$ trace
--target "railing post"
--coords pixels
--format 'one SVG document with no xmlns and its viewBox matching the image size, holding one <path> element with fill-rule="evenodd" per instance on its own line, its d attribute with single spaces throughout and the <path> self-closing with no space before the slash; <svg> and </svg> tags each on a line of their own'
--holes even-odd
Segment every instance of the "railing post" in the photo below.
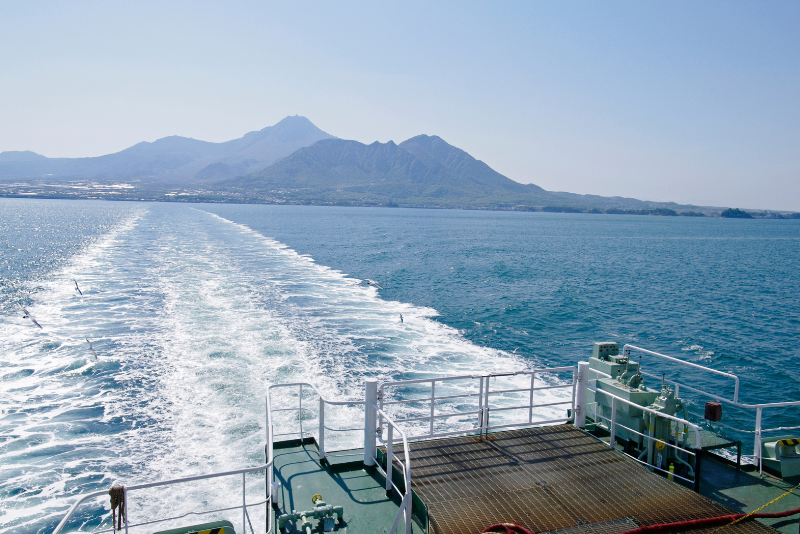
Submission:
<svg viewBox="0 0 800 534">
<path fill-rule="evenodd" d="M 528 423 L 531 424 L 532 422 L 533 394 L 535 387 L 535 374 L 536 374 L 535 370 L 531 374 L 531 380 L 529 398 L 529 419 Z"/>
<path fill-rule="evenodd" d="M 484 386 L 484 377 L 481 375 L 479 385 L 479 392 L 478 396 L 479 402 L 478 410 L 479 424 L 479 434 L 483 434 L 484 418 L 484 408 L 483 404 Z"/>
<path fill-rule="evenodd" d="M 435 380 L 431 382 L 431 406 L 430 413 L 431 411 L 430 418 L 430 435 L 433 436 L 434 432 L 434 427 L 435 405 Z"/>
<path fill-rule="evenodd" d="M 483 420 L 483 429 L 486 434 L 488 434 L 489 426 L 489 397 L 490 381 L 491 375 L 487 375 L 484 387 L 484 397 Z"/>
<path fill-rule="evenodd" d="M 376 405 L 378 401 L 377 394 L 377 379 L 371 378 L 365 379 L 365 417 L 364 440 L 364 466 L 375 466 L 376 438 L 377 414 Z"/>
<path fill-rule="evenodd" d="M 120 509 L 120 514 L 123 518 L 125 526 L 125 533 L 128 534 L 128 525 L 129 523 L 127 513 L 128 515 L 129 505 L 127 494 L 127 489 L 123 487 L 123 493 L 124 515 L 122 509 Z M 112 525 L 113 527 L 113 522 Z"/>
<path fill-rule="evenodd" d="M 615 429 L 617 406 L 617 401 L 616 397 L 612 397 L 612 411 L 610 421 L 610 439 L 609 443 L 611 448 L 615 448 Z"/>
<path fill-rule="evenodd" d="M 701 444 L 697 444 L 697 447 L 695 448 L 694 477 L 694 491 L 700 494 L 701 459 L 703 450 L 702 452 Z"/>
<path fill-rule="evenodd" d="M 243 501 L 243 508 L 242 512 L 243 514 L 243 518 L 242 533 L 246 534 L 246 488 L 245 473 L 242 473 L 242 479 Z"/>
<path fill-rule="evenodd" d="M 270 456 L 271 452 L 269 446 L 271 442 L 272 433 L 271 430 L 271 421 L 270 406 L 269 399 L 267 399 L 266 404 L 266 412 L 267 416 L 266 425 L 266 441 L 265 448 L 266 460 L 267 464 L 270 460 Z M 267 396 L 269 396 L 269 392 L 268 390 Z"/>
<path fill-rule="evenodd" d="M 319 456 L 320 460 L 324 460 L 326 456 L 325 447 L 325 404 L 324 400 L 321 396 L 319 399 Z"/>
<path fill-rule="evenodd" d="M 576 394 L 574 420 L 574 426 L 578 428 L 585 428 L 587 411 L 587 394 L 589 374 L 589 362 L 578 362 L 578 382 Z"/>
<path fill-rule="evenodd" d="M 576 408 L 576 397 L 577 389 L 578 369 L 577 364 L 573 369 L 572 385 L 571 392 L 571 411 L 573 423 L 574 424 L 576 417 L 575 418 Z M 585 417 L 584 420 L 585 423 Z"/>
<path fill-rule="evenodd" d="M 757 460 L 759 468 L 759 473 L 763 474 L 762 459 L 761 432 L 762 411 L 762 407 L 758 407 L 756 410 L 755 435 L 754 440 L 754 455 Z"/>
<path fill-rule="evenodd" d="M 404 468 L 406 485 L 405 490 L 406 505 L 405 518 L 405 534 L 412 534 L 412 518 L 413 506 L 412 489 L 410 452 L 407 446 L 404 446 L 404 456 L 405 464 Z"/>
<path fill-rule="evenodd" d="M 303 414 L 302 410 L 303 384 L 299 384 L 299 396 L 298 415 L 300 431 L 300 438 L 301 446 L 303 443 Z"/>
<path fill-rule="evenodd" d="M 413 502 L 411 494 L 407 493 L 405 497 L 406 501 L 406 508 L 404 513 L 405 521 L 405 534 L 412 534 L 412 510 Z"/>
<path fill-rule="evenodd" d="M 384 386 L 378 389 L 377 397 L 378 399 L 377 405 L 379 410 L 384 411 L 384 400 L 385 394 Z M 376 431 L 378 436 L 383 436 L 383 417 L 379 417 L 377 420 L 377 429 Z"/>
<path fill-rule="evenodd" d="M 393 454 L 393 427 L 391 423 L 387 423 L 386 460 L 386 482 L 385 487 L 387 495 L 390 495 L 392 487 Z"/>
</svg>

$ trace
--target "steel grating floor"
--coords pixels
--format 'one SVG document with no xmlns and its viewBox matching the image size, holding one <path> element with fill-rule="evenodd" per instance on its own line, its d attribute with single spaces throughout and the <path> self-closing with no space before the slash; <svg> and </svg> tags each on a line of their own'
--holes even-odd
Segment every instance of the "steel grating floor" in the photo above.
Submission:
<svg viewBox="0 0 800 534">
<path fill-rule="evenodd" d="M 517 522 L 535 533 L 562 530 L 571 534 L 586 533 L 613 534 L 634 528 L 634 524 L 646 525 L 732 514 L 732 510 L 652 473 L 627 457 L 570 425 L 559 425 L 497 433 L 482 437 L 472 436 L 417 442 L 411 445 L 413 488 L 427 506 L 430 519 L 430 532 L 438 534 L 475 534 L 494 523 Z M 725 528 L 726 533 L 776 533 L 777 531 L 756 521 L 747 521 Z M 719 527 L 695 530 L 709 533 Z"/>
</svg>

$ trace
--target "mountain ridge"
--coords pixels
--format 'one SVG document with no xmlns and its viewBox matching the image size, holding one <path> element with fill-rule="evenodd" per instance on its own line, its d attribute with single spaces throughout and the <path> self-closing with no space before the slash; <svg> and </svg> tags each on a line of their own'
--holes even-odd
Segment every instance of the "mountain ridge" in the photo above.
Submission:
<svg viewBox="0 0 800 534">
<path fill-rule="evenodd" d="M 42 198 L 102 198 L 126 200 L 175 200 L 205 202 L 277 203 L 487 209 L 645 213 L 669 215 L 718 212 L 716 208 L 615 197 L 547 191 L 536 185 L 516 182 L 436 135 L 417 135 L 398 144 L 393 141 L 367 144 L 335 137 L 319 129 L 307 118 L 295 115 L 284 118 L 276 124 L 225 142 L 216 143 L 179 136 L 167 136 L 151 142 L 141 142 L 116 153 L 90 158 L 48 158 L 30 151 L 0 152 L 0 196 L 38 196 Z M 84 185 L 87 181 L 95 185 L 88 189 Z"/>
<path fill-rule="evenodd" d="M 549 192 L 534 184 L 521 184 L 499 173 L 462 150 L 449 144 L 438 136 L 419 135 L 397 144 L 393 141 L 366 144 L 351 140 L 325 139 L 301 149 L 263 170 L 243 176 L 218 181 L 213 184 L 217 189 L 244 197 L 259 198 L 263 201 L 373 205 L 400 205 L 420 207 L 470 208 L 552 207 L 575 208 L 591 208 L 601 205 L 606 208 L 650 210 L 665 207 L 663 203 L 620 197 L 603 197 Z M 670 202 L 669 206 L 681 206 Z"/>
<path fill-rule="evenodd" d="M 141 142 L 115 153 L 96 157 L 82 158 L 49 158 L 30 152 L 0 152 L 0 180 L 40 178 L 47 175 L 49 179 L 90 179 L 102 182 L 136 179 L 152 183 L 167 182 L 178 184 L 234 176 L 261 169 L 301 148 L 322 139 L 334 137 L 314 126 L 306 117 L 290 116 L 273 125 L 258 131 L 250 132 L 237 139 L 216 143 L 179 136 L 169 136 L 150 142 Z M 32 154 L 39 157 L 20 158 L 19 154 Z M 217 167 L 203 173 L 204 169 L 215 164 Z"/>
</svg>

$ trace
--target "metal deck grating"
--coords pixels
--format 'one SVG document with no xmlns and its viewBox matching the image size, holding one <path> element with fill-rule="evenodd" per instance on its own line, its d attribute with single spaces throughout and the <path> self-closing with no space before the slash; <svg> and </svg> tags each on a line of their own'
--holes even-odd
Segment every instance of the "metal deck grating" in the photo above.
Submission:
<svg viewBox="0 0 800 534">
<path fill-rule="evenodd" d="M 432 534 L 476 534 L 489 525 L 504 522 L 516 522 L 535 532 L 568 531 L 572 533 L 623 532 L 622 524 L 634 521 L 644 525 L 726 515 L 733 512 L 726 507 L 650 472 L 634 461 L 572 426 L 560 425 L 491 434 L 487 437 L 472 436 L 417 442 L 411 445 L 413 489 L 428 507 Z M 776 533 L 773 529 L 755 521 L 748 521 L 725 529 L 726 533 Z M 714 527 L 696 531 L 712 532 Z"/>
</svg>

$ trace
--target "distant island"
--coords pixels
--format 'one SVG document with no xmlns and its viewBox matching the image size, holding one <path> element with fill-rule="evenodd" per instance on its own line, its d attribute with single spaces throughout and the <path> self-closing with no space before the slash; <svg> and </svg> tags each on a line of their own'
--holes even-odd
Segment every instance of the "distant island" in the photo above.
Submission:
<svg viewBox="0 0 800 534">
<path fill-rule="evenodd" d="M 729 208 L 721 212 L 720 216 L 724 218 L 753 218 L 752 214 L 746 211 L 739 209 L 733 208 Z"/>
<path fill-rule="evenodd" d="M 693 205 L 547 191 L 536 185 L 518 183 L 435 135 L 419 135 L 398 144 L 393 142 L 368 144 L 340 139 L 320 130 L 304 116 L 287 117 L 275 125 L 224 143 L 212 143 L 178 136 L 166 137 L 151 143 L 142 142 L 120 152 L 94 158 L 48 158 L 30 151 L 0 152 L 0 197 L 67 198 L 154 201 L 290 204 L 538 211 L 557 213 L 624 214 L 633 215 L 752 218 L 800 218 L 800 213 L 759 211 Z"/>
</svg>

